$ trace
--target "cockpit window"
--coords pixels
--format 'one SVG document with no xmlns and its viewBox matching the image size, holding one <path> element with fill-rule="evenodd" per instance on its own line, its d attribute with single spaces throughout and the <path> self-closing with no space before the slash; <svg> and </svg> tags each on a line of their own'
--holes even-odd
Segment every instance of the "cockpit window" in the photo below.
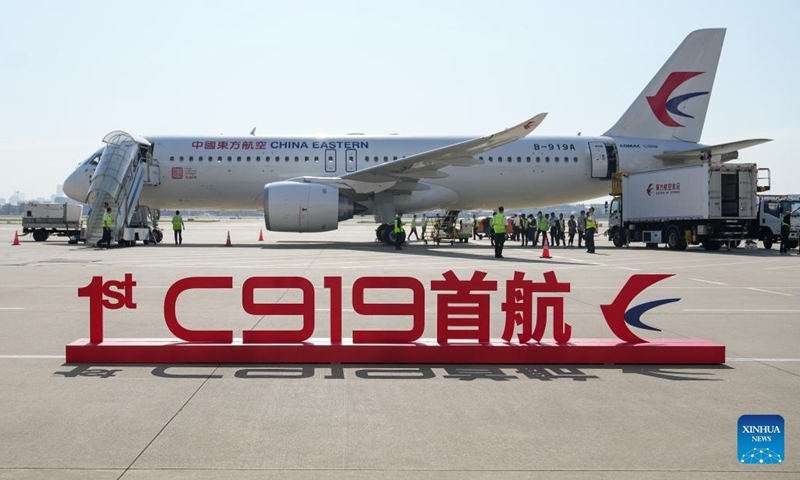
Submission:
<svg viewBox="0 0 800 480">
<path fill-rule="evenodd" d="M 94 165 L 96 166 L 98 164 L 103 152 L 103 148 L 101 148 L 95 152 L 88 158 L 79 164 L 79 166 L 88 165 Z"/>
</svg>

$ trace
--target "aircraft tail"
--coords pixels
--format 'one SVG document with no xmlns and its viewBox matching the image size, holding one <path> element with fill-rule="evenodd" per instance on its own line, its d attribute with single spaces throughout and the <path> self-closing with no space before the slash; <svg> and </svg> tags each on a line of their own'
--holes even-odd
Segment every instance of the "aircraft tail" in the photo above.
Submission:
<svg viewBox="0 0 800 480">
<path fill-rule="evenodd" d="M 608 136 L 613 136 L 660 139 L 676 139 L 688 142 L 699 142 L 701 136 L 726 30 L 722 28 L 698 30 L 690 33 L 614 126 L 604 134 Z"/>
</svg>

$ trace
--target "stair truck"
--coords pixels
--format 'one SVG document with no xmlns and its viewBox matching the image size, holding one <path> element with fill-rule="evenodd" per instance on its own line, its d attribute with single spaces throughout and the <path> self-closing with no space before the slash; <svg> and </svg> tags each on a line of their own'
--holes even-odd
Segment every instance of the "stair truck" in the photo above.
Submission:
<svg viewBox="0 0 800 480">
<path fill-rule="evenodd" d="M 780 241 L 781 225 L 785 213 L 791 213 L 790 222 L 790 229 L 788 246 L 790 250 L 797 247 L 800 236 L 800 195 L 766 195 L 759 198 L 758 222 L 755 226 L 755 231 L 751 232 L 751 237 L 756 238 L 762 242 L 765 249 L 771 249 L 773 244 Z"/>
<path fill-rule="evenodd" d="M 757 222 L 758 208 L 758 192 L 770 188 L 759 184 L 759 170 L 755 164 L 714 164 L 706 162 L 699 164 L 620 174 L 612 182 L 612 201 L 610 209 L 608 235 L 616 247 L 635 242 L 642 242 L 653 248 L 664 242 L 670 250 L 685 250 L 688 245 L 701 245 L 707 250 L 719 250 L 723 245 L 736 246 L 739 242 L 748 238 Z"/>
<path fill-rule="evenodd" d="M 81 235 L 82 221 L 81 223 L 82 206 L 65 203 L 50 203 L 28 202 L 24 206 L 24 211 L 22 221 L 22 227 L 23 235 L 31 233 L 34 240 L 38 242 L 46 241 L 50 235 L 71 237 Z"/>
</svg>

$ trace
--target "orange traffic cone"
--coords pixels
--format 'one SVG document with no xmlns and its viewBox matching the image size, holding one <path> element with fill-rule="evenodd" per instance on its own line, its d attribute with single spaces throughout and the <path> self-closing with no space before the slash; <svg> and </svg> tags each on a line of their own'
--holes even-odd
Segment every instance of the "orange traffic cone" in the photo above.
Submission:
<svg viewBox="0 0 800 480">
<path fill-rule="evenodd" d="M 542 258 L 548 259 L 552 258 L 549 253 L 549 244 L 547 239 L 547 235 L 545 233 L 544 238 L 542 255 L 539 257 Z"/>
<path fill-rule="evenodd" d="M 19 246 L 20 244 L 18 237 L 18 233 L 19 232 L 15 231 L 15 236 L 13 241 L 12 246 Z"/>
<path fill-rule="evenodd" d="M 233 245 L 231 243 L 230 234 L 228 230 L 227 237 L 227 238 L 225 246 L 229 247 L 229 246 Z"/>
<path fill-rule="evenodd" d="M 259 235 L 258 241 L 262 242 L 264 241 L 263 234 L 263 229 L 261 229 Z"/>
</svg>

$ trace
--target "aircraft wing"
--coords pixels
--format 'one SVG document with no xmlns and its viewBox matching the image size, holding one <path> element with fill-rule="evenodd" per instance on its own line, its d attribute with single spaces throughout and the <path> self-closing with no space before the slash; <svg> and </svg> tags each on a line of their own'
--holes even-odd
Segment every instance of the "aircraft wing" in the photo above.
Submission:
<svg viewBox="0 0 800 480">
<path fill-rule="evenodd" d="M 352 182 L 356 191 L 363 194 L 367 190 L 378 191 L 389 189 L 411 190 L 424 189 L 424 185 L 414 185 L 418 180 L 428 178 L 442 178 L 448 176 L 439 169 L 451 166 L 472 166 L 484 163 L 473 156 L 525 137 L 541 124 L 547 113 L 541 113 L 515 126 L 494 134 L 416 154 L 391 162 L 377 165 L 361 170 L 343 175 L 341 179 L 346 182 Z M 387 183 L 393 184 L 387 188 Z M 375 188 L 369 188 L 373 183 Z"/>
<path fill-rule="evenodd" d="M 669 152 L 659 155 L 655 155 L 656 158 L 668 161 L 701 160 L 707 160 L 714 156 L 722 156 L 724 161 L 732 160 L 738 157 L 737 150 L 753 146 L 771 141 L 771 139 L 750 139 L 709 146 L 676 152 Z"/>
</svg>

